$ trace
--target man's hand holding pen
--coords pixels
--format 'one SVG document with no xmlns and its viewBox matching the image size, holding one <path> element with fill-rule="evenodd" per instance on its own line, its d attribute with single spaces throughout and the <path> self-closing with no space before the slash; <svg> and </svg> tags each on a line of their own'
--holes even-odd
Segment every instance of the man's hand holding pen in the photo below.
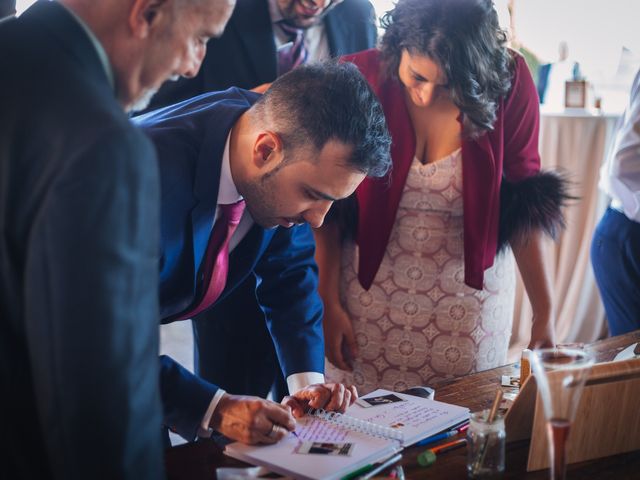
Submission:
<svg viewBox="0 0 640 480">
<path fill-rule="evenodd" d="M 248 444 L 272 444 L 277 442 L 294 430 L 296 426 L 295 418 L 301 418 L 310 408 L 321 408 L 342 413 L 357 399 L 357 391 L 355 387 L 336 383 L 324 383 L 310 385 L 284 398 L 280 404 L 257 397 L 234 395 L 225 393 L 220 400 L 211 418 L 210 427 L 227 437 Z"/>
</svg>

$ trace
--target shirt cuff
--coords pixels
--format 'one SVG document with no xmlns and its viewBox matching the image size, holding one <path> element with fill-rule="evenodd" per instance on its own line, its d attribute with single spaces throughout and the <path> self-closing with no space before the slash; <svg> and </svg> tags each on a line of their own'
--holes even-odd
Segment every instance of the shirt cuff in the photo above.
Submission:
<svg viewBox="0 0 640 480">
<path fill-rule="evenodd" d="M 221 398 L 225 395 L 226 391 L 221 388 L 219 388 L 214 395 L 204 416 L 201 422 L 200 427 L 198 431 L 198 436 L 202 438 L 210 438 L 214 430 L 210 426 L 210 422 L 213 414 Z"/>
<path fill-rule="evenodd" d="M 324 383 L 325 381 L 324 375 L 322 373 L 314 372 L 303 372 L 299 373 L 293 374 L 287 377 L 287 382 L 288 388 L 290 395 L 293 394 L 306 387 L 313 384 Z"/>
</svg>

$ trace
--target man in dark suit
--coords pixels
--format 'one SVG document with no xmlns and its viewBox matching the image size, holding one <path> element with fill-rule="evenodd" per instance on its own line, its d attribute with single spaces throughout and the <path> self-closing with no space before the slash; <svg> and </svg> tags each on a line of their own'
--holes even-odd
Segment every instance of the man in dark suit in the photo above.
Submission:
<svg viewBox="0 0 640 480">
<path fill-rule="evenodd" d="M 249 89 L 274 81 L 278 74 L 277 50 L 287 41 L 286 33 L 281 30 L 278 22 L 284 21 L 290 26 L 304 29 L 305 46 L 308 53 L 306 61 L 323 60 L 375 47 L 377 35 L 374 10 L 368 0 L 238 0 L 232 16 L 223 35 L 208 42 L 206 55 L 200 71 L 196 77 L 166 84 L 151 101 L 150 109 L 166 106 L 211 91 L 224 90 L 232 86 Z M 301 6 L 311 3 L 317 6 L 309 12 Z"/>
<path fill-rule="evenodd" d="M 0 20 L 6 17 L 14 16 L 16 12 L 16 0 L 0 0 Z"/>
<path fill-rule="evenodd" d="M 152 143 L 130 124 L 124 111 L 138 104 L 170 76 L 196 74 L 204 53 L 203 39 L 221 33 L 233 3 L 217 0 L 117 1 L 67 0 L 58 2 L 38 2 L 18 18 L 0 22 L 0 63 L 5 67 L 0 78 L 0 275 L 0 390 L 2 398 L 2 471 L 10 478 L 85 478 L 154 479 L 163 478 L 157 330 L 158 307 L 159 177 Z"/>
<path fill-rule="evenodd" d="M 162 394 L 168 426 L 187 439 L 206 434 L 209 428 L 235 439 L 251 443 L 276 441 L 295 426 L 289 408 L 299 417 L 307 404 L 342 411 L 356 398 L 355 391 L 340 385 L 324 384 L 324 349 L 321 323 L 322 305 L 318 293 L 313 237 L 308 226 L 319 227 L 334 200 L 349 196 L 366 175 L 382 176 L 388 168 L 390 140 L 381 107 L 365 80 L 352 65 L 332 63 L 301 67 L 279 78 L 264 96 L 239 89 L 207 94 L 135 118 L 157 147 L 161 177 L 162 206 L 161 315 L 165 321 L 189 318 L 192 311 L 206 309 L 234 292 L 250 275 L 258 280 L 253 294 L 261 306 L 291 393 L 282 406 L 259 398 L 230 394 L 195 377 L 167 357 L 163 357 Z M 230 242 L 226 285 L 220 296 L 207 301 L 207 293 L 219 264 L 208 274 L 209 251 L 227 205 L 247 205 Z M 248 354 L 249 345 L 236 345 L 238 356 Z"/>
<path fill-rule="evenodd" d="M 195 77 L 166 84 L 152 100 L 151 108 L 169 105 L 206 92 L 226 89 L 232 86 L 248 89 L 273 81 L 278 75 L 278 50 L 287 39 L 279 23 L 303 29 L 307 62 L 356 52 L 374 47 L 376 42 L 375 13 L 368 0 L 239 0 L 224 34 L 220 38 L 209 41 L 208 51 L 199 74 Z M 287 387 L 277 365 L 276 353 L 268 331 L 264 326 L 264 315 L 254 299 L 255 281 L 251 276 L 246 282 L 224 301 L 208 312 L 197 316 L 194 321 L 194 335 L 196 342 L 196 370 L 200 376 L 221 386 L 233 393 L 267 396 L 276 379 L 274 397 L 278 400 L 286 393 Z"/>
</svg>

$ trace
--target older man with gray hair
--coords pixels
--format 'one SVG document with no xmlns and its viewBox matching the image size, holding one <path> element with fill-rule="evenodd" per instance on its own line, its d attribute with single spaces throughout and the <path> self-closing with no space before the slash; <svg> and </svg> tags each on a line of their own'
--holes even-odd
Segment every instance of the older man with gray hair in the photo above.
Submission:
<svg viewBox="0 0 640 480">
<path fill-rule="evenodd" d="M 140 109 L 167 78 L 197 75 L 209 37 L 220 35 L 236 2 L 229 0 L 62 0 L 55 2 L 38 2 L 19 17 L 0 22 L 0 62 L 5 68 L 0 79 L 0 335 L 0 387 L 3 403 L 3 437 L 10 440 L 3 450 L 2 470 L 13 478 L 122 479 L 162 479 L 161 407 L 159 390 L 158 321 L 159 180 L 156 154 L 149 140 L 131 125 L 124 110 Z"/>
</svg>

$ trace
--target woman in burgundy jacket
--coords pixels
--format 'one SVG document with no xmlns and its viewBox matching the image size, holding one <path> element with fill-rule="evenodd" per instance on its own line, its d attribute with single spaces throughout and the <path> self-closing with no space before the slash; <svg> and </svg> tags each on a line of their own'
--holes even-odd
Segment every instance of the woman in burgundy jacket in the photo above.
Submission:
<svg viewBox="0 0 640 480">
<path fill-rule="evenodd" d="M 353 382 L 363 394 L 379 386 L 398 390 L 505 364 L 514 306 L 515 263 L 521 274 L 534 311 L 530 346 L 554 344 L 553 309 L 550 282 L 543 262 L 542 233 L 554 234 L 562 225 L 561 204 L 567 198 L 562 180 L 552 173 L 541 173 L 538 149 L 539 109 L 537 92 L 523 57 L 507 48 L 491 0 L 401 0 L 382 20 L 386 30 L 380 47 L 343 58 L 357 64 L 380 98 L 392 138 L 393 170 L 386 178 L 364 180 L 352 202 L 346 202 L 317 234 L 320 289 L 325 305 L 325 332 L 328 378 Z"/>
</svg>

